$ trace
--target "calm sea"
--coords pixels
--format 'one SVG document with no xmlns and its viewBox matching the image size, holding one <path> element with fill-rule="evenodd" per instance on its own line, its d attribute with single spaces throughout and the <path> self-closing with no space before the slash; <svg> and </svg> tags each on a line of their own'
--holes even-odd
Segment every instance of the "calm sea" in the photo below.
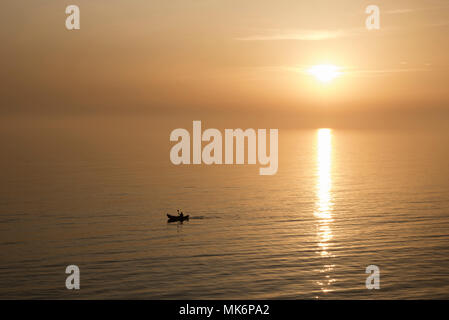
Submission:
<svg viewBox="0 0 449 320">
<path fill-rule="evenodd" d="M 158 130 L 141 119 L 133 126 L 130 119 L 106 125 L 99 120 L 57 121 L 50 119 L 37 123 L 31 119 L 13 124 L 1 128 L 0 247 L 0 298 L 58 298 L 249 299 L 302 299 L 449 298 L 449 134 L 420 131 L 279 130 L 279 171 L 274 177 L 258 175 L 259 165 L 227 166 L 173 166 L 169 160 L 169 132 L 178 126 L 173 124 Z M 65 267 L 71 264 L 79 266 L 81 273 L 81 288 L 78 292 L 65 289 Z M 376 264 L 380 269 L 380 290 L 367 290 L 365 268 Z M 166 213 L 175 213 L 178 208 L 191 215 L 190 222 L 167 224 Z"/>
</svg>

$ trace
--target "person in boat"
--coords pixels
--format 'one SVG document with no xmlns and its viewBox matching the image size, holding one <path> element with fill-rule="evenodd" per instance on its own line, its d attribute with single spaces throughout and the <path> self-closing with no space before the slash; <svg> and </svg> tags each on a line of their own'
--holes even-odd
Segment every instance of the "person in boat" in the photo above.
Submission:
<svg viewBox="0 0 449 320">
<path fill-rule="evenodd" d="M 183 212 L 181 210 L 181 213 L 179 215 L 182 219 L 184 216 Z"/>
</svg>

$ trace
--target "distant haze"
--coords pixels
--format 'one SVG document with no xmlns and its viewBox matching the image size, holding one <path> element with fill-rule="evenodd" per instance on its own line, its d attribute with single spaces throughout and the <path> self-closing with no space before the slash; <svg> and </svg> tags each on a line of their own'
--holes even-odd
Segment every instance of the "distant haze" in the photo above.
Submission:
<svg viewBox="0 0 449 320">
<path fill-rule="evenodd" d="M 1 63 L 1 114 L 57 115 L 126 113 L 153 114 L 208 119 L 229 119 L 229 123 L 243 119 L 258 119 L 253 122 L 281 127 L 318 127 L 322 126 L 355 127 L 447 127 L 449 116 L 449 40 L 449 6 L 446 0 L 375 1 L 381 11 L 381 30 L 368 31 L 365 27 L 367 1 L 352 0 L 341 3 L 337 1 L 177 1 L 76 1 L 81 11 L 81 30 L 69 31 L 65 29 L 65 7 L 73 3 L 49 1 L 6 1 L 2 6 L 0 35 L 2 44 Z M 331 63 L 342 67 L 345 74 L 328 85 L 322 86 L 301 71 L 309 65 Z"/>
</svg>

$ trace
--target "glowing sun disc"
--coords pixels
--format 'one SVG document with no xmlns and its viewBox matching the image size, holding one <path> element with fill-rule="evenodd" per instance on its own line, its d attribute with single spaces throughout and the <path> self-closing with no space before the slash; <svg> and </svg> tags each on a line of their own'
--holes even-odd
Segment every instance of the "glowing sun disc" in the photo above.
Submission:
<svg viewBox="0 0 449 320">
<path fill-rule="evenodd" d="M 335 65 L 326 64 L 322 64 L 320 65 L 311 66 L 311 67 L 307 69 L 307 73 L 313 76 L 319 81 L 324 83 L 328 83 L 330 82 L 341 75 L 340 67 L 335 66 Z"/>
</svg>

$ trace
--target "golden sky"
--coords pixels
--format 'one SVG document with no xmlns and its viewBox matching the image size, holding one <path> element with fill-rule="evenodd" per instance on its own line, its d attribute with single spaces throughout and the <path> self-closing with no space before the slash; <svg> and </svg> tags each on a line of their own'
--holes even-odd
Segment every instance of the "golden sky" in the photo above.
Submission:
<svg viewBox="0 0 449 320">
<path fill-rule="evenodd" d="M 44 0 L 29 1 L 5 0 L 2 5 L 1 20 L 1 108 L 8 113 L 17 111 L 42 113 L 103 112 L 110 110 L 168 113 L 177 112 L 235 112 L 261 110 L 270 114 L 286 112 L 300 117 L 306 114 L 338 114 L 343 117 L 366 112 L 385 113 L 421 112 L 430 110 L 439 118 L 449 116 L 449 2 L 445 0 L 385 0 L 247 1 L 186 0 L 162 1 L 134 0 L 125 1 L 97 0 L 56 1 Z M 324 85 L 305 71 L 312 66 L 323 64 L 337 65 L 342 75 Z M 81 13 L 81 29 L 76 31 L 65 30 L 65 7 L 71 4 L 79 5 Z M 381 15 L 380 30 L 368 31 L 365 27 L 365 8 L 371 4 L 379 5 Z"/>
</svg>

